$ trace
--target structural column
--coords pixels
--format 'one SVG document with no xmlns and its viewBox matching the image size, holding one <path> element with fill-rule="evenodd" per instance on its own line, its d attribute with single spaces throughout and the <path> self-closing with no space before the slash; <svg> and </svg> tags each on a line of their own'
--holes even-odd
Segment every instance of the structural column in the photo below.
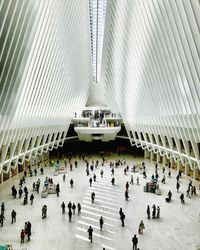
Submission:
<svg viewBox="0 0 200 250">
<path fill-rule="evenodd" d="M 180 170 L 180 163 L 181 165 L 180 160 L 178 160 L 177 163 L 177 172 L 181 171 Z"/>
<path fill-rule="evenodd" d="M 154 155 L 153 149 L 150 154 L 150 160 L 153 161 Z"/>
<path fill-rule="evenodd" d="M 163 166 L 165 166 L 167 159 L 165 154 L 163 157 Z"/>
<path fill-rule="evenodd" d="M 190 167 L 188 163 L 185 163 L 185 175 L 188 175 L 189 173 L 189 171 Z"/>
<path fill-rule="evenodd" d="M 161 154 L 157 153 L 157 157 L 156 162 L 159 163 L 160 163 L 160 155 Z"/>
<path fill-rule="evenodd" d="M 194 179 L 199 180 L 199 170 L 197 166 L 194 166 L 193 173 L 193 175 Z"/>
<path fill-rule="evenodd" d="M 4 174 L 2 170 L 1 175 L 1 183 L 3 183 L 3 178 Z"/>
</svg>

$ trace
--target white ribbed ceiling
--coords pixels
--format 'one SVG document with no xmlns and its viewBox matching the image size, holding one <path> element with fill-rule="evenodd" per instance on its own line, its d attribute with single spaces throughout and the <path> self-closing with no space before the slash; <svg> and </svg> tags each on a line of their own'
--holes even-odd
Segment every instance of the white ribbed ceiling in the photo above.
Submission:
<svg viewBox="0 0 200 250">
<path fill-rule="evenodd" d="M 92 81 L 92 70 L 89 27 L 89 6 L 87 1 L 45 0 L 1 0 L 0 3 L 0 146 L 1 150 L 0 153 L 1 158 L 0 173 L 4 164 L 4 171 L 7 173 L 12 162 L 12 167 L 16 167 L 17 163 L 48 150 L 63 144 L 71 119 L 75 112 L 81 112 L 88 98 L 90 82 Z"/>
<path fill-rule="evenodd" d="M 182 164 L 198 165 L 200 169 L 199 153 L 200 146 L 200 2 L 196 0 L 109 0 L 107 7 L 107 17 L 106 22 L 101 81 L 106 85 L 107 101 L 112 109 L 120 112 L 125 123 L 131 142 L 136 145 L 166 156 L 175 160 L 181 160 Z"/>
<path fill-rule="evenodd" d="M 105 86 L 106 100 L 113 112 L 120 112 L 124 121 L 132 145 L 138 146 L 176 161 L 180 160 L 183 165 L 188 164 L 193 168 L 200 165 L 199 157 L 200 141 L 200 2 L 195 0 L 66 0 L 0 0 L 0 160 L 0 171 L 8 172 L 10 167 L 14 168 L 20 163 L 44 152 L 63 145 L 72 116 L 75 112 L 79 114 L 85 105 L 89 95 L 90 85 L 93 81 Z"/>
</svg>

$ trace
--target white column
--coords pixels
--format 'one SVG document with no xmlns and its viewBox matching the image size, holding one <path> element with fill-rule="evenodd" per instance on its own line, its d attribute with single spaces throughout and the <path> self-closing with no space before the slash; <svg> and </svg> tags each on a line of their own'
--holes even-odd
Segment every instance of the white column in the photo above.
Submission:
<svg viewBox="0 0 200 250">
<path fill-rule="evenodd" d="M 199 176 L 200 172 L 197 166 L 194 166 L 193 175 L 194 179 L 199 180 Z"/>
<path fill-rule="evenodd" d="M 188 175 L 189 173 L 189 171 L 190 167 L 188 163 L 186 163 L 185 166 L 185 175 Z"/>
<path fill-rule="evenodd" d="M 156 162 L 159 163 L 160 163 L 160 155 L 161 154 L 157 153 L 157 158 Z"/>
<path fill-rule="evenodd" d="M 150 156 L 150 160 L 152 161 L 154 157 L 154 153 L 155 152 L 151 151 Z"/>
</svg>

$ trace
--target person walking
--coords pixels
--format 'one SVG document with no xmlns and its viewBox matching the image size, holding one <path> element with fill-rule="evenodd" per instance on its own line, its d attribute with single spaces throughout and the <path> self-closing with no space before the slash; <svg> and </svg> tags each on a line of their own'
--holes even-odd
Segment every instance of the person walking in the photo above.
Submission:
<svg viewBox="0 0 200 250">
<path fill-rule="evenodd" d="M 11 213 L 11 214 L 12 223 L 11 221 L 12 225 L 15 221 L 16 223 L 16 211 L 13 209 Z"/>
<path fill-rule="evenodd" d="M 79 202 L 77 205 L 78 211 L 78 215 L 80 215 L 81 211 L 81 206 Z"/>
<path fill-rule="evenodd" d="M 94 203 L 95 195 L 95 193 L 93 192 L 91 193 L 91 197 L 92 205 Z"/>
<path fill-rule="evenodd" d="M 93 232 L 93 228 L 90 226 L 87 231 L 89 235 L 89 237 L 88 237 L 92 244 Z"/>
<path fill-rule="evenodd" d="M 47 206 L 45 205 L 43 206 L 42 207 L 42 219 L 46 218 L 47 216 Z"/>
<path fill-rule="evenodd" d="M 129 186 L 129 184 L 127 180 L 125 187 L 128 192 Z"/>
<path fill-rule="evenodd" d="M 1 213 L 0 216 L 0 223 L 3 228 L 3 226 L 5 218 L 3 213 Z"/>
<path fill-rule="evenodd" d="M 24 229 L 23 228 L 20 234 L 21 242 L 22 243 L 24 243 L 25 233 Z"/>
<path fill-rule="evenodd" d="M 2 202 L 1 207 L 1 212 L 3 215 L 5 210 L 5 206 L 4 202 Z"/>
<path fill-rule="evenodd" d="M 176 184 L 177 194 L 179 192 L 180 184 L 178 180 Z"/>
<path fill-rule="evenodd" d="M 66 175 L 64 174 L 63 174 L 63 181 L 64 183 L 66 179 Z"/>
<path fill-rule="evenodd" d="M 72 178 L 70 181 L 70 185 L 72 189 L 73 188 L 74 182 Z"/>
<path fill-rule="evenodd" d="M 111 180 L 112 185 L 115 185 L 115 179 L 114 176 Z"/>
<path fill-rule="evenodd" d="M 134 184 L 133 175 L 131 175 L 131 179 L 130 184 L 134 185 L 132 184 Z"/>
<path fill-rule="evenodd" d="M 160 218 L 160 208 L 161 207 L 157 206 L 157 213 L 156 217 L 157 219 Z"/>
<path fill-rule="evenodd" d="M 133 246 L 133 250 L 137 250 L 138 240 L 138 239 L 136 235 L 136 233 L 132 239 Z"/>
<path fill-rule="evenodd" d="M 92 185 L 92 181 L 93 181 L 91 176 L 89 180 L 90 186 L 91 188 Z"/>
<path fill-rule="evenodd" d="M 21 187 L 20 187 L 18 191 L 19 197 L 20 200 L 23 192 L 23 191 Z"/>
<path fill-rule="evenodd" d="M 150 206 L 148 204 L 147 209 L 147 218 L 150 219 Z"/>
<path fill-rule="evenodd" d="M 181 202 L 183 205 L 185 203 L 184 199 L 184 195 L 183 192 L 180 196 Z"/>
<path fill-rule="evenodd" d="M 59 196 L 60 188 L 59 182 L 56 186 L 56 190 L 57 198 Z"/>
<path fill-rule="evenodd" d="M 72 209 L 72 202 L 70 201 L 69 200 L 68 207 L 69 210 Z"/>
<path fill-rule="evenodd" d="M 65 203 L 63 201 L 61 205 L 62 210 L 62 214 L 65 214 Z"/>
<path fill-rule="evenodd" d="M 153 208 L 152 215 L 152 219 L 155 219 L 156 215 L 156 208 L 155 204 L 151 207 Z"/>
<path fill-rule="evenodd" d="M 122 208 L 120 208 L 119 212 L 120 218 L 121 220 L 121 216 L 123 212 Z"/>
<path fill-rule="evenodd" d="M 104 222 L 103 220 L 103 217 L 101 216 L 99 221 L 100 225 L 100 228 L 102 231 Z"/>
<path fill-rule="evenodd" d="M 27 227 L 27 233 L 28 241 L 30 241 L 31 231 L 31 226 L 32 226 L 30 222 L 28 220 Z"/>
<path fill-rule="evenodd" d="M 69 222 L 71 222 L 72 215 L 72 211 L 73 210 L 69 209 L 68 214 L 69 218 Z"/>
<path fill-rule="evenodd" d="M 165 183 L 165 181 L 166 179 L 164 174 L 163 177 L 161 181 L 164 185 Z"/>
<path fill-rule="evenodd" d="M 104 170 L 103 172 L 103 168 L 100 172 L 101 178 L 103 178 Z"/>
<path fill-rule="evenodd" d="M 125 192 L 125 200 L 128 201 L 129 197 L 127 189 Z"/>
<path fill-rule="evenodd" d="M 124 227 L 125 214 L 122 212 L 121 214 L 121 218 L 120 218 L 122 223 L 122 227 Z"/>
<path fill-rule="evenodd" d="M 96 174 L 94 172 L 93 179 L 95 183 L 96 181 Z"/>
<path fill-rule="evenodd" d="M 143 234 L 143 231 L 145 228 L 143 220 L 142 219 L 139 225 L 139 229 L 138 230 L 139 234 Z"/>
<path fill-rule="evenodd" d="M 75 215 L 76 206 L 74 202 L 72 206 L 73 214 Z"/>
<path fill-rule="evenodd" d="M 31 205 L 33 204 L 34 196 L 32 193 L 30 197 Z"/>
</svg>

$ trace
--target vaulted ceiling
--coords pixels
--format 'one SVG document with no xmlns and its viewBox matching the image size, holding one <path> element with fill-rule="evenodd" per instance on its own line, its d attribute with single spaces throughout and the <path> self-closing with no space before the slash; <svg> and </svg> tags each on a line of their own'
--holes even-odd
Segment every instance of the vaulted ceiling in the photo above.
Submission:
<svg viewBox="0 0 200 250">
<path fill-rule="evenodd" d="M 192 168 L 200 167 L 199 155 L 200 143 L 200 2 L 195 0 L 84 0 L 0 0 L 0 7 L 0 153 L 1 157 L 0 171 L 8 172 L 10 167 L 15 168 L 17 164 L 57 147 L 63 145 L 70 122 L 74 113 L 80 113 L 87 101 L 91 83 L 102 84 L 107 102 L 113 112 L 120 112 L 125 124 L 131 144 L 182 163 L 187 164 Z"/>
</svg>

